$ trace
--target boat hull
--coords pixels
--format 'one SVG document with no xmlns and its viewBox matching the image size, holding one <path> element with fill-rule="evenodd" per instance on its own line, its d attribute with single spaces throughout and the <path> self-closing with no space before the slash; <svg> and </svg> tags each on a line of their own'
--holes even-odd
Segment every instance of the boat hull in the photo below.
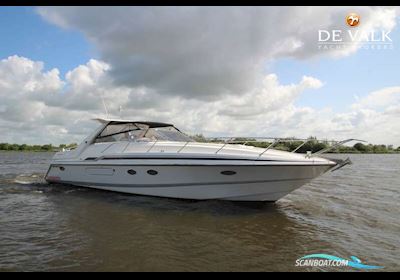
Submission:
<svg viewBox="0 0 400 280">
<path fill-rule="evenodd" d="M 208 200 L 212 199 L 238 201 L 276 201 L 330 169 L 333 165 L 325 164 L 299 165 L 287 164 L 275 165 L 271 164 L 257 165 L 253 164 L 245 165 L 187 165 L 171 164 L 167 165 L 135 164 L 113 165 L 73 164 L 52 164 L 46 176 L 47 181 L 105 190 L 114 191 L 125 193 L 163 197 L 198 200 Z"/>
</svg>

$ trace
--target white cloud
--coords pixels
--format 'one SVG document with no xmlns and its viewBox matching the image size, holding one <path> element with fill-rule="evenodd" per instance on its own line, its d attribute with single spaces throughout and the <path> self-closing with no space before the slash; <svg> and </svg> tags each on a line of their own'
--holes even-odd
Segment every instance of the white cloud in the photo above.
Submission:
<svg viewBox="0 0 400 280">
<path fill-rule="evenodd" d="M 275 118 L 274 113 L 283 114 L 284 109 L 289 107 L 288 114 L 294 114 L 302 111 L 292 107 L 293 103 L 302 91 L 308 88 L 318 88 L 323 84 L 313 77 L 303 77 L 299 84 L 285 85 L 280 85 L 276 75 L 272 74 L 266 76 L 260 86 L 240 96 L 226 95 L 215 101 L 208 101 L 184 98 L 177 96 L 165 96 L 145 87 L 131 88 L 124 86 L 115 86 L 109 74 L 110 68 L 106 63 L 92 59 L 85 65 L 80 65 L 66 74 L 65 80 L 60 79 L 57 69 L 43 72 L 43 63 L 35 62 L 23 57 L 14 56 L 2 60 L 0 64 L 0 73 L 4 73 L 12 68 L 14 74 L 1 76 L 0 85 L 0 96 L 2 103 L 0 109 L 1 127 L 8 132 L 7 141 L 18 139 L 17 143 L 25 141 L 30 131 L 36 131 L 36 142 L 50 141 L 60 143 L 83 135 L 91 125 L 83 125 L 82 130 L 77 129 L 78 121 L 104 115 L 101 101 L 102 95 L 108 106 L 109 111 L 116 116 L 120 105 L 124 107 L 123 116 L 139 119 L 162 120 L 173 122 L 191 132 L 220 133 L 254 133 L 257 122 L 265 131 L 267 122 Z M 254 126 L 249 132 L 246 124 Z M 48 131 L 48 135 L 44 136 L 43 131 Z M 32 135 L 27 139 L 34 139 Z M 20 137 L 14 135 L 26 135 Z M 68 133 L 72 134 L 70 139 Z M 262 122 L 258 121 L 265 118 Z"/>
<path fill-rule="evenodd" d="M 313 135 L 323 138 L 342 139 L 352 137 L 360 138 L 373 142 L 399 145 L 400 111 L 399 87 L 385 88 L 358 99 L 349 112 L 337 114 L 328 109 L 320 110 L 296 105 L 296 101 L 306 89 L 317 90 L 312 94 L 322 94 L 323 82 L 313 77 L 305 76 L 296 84 L 282 85 L 275 74 L 267 74 L 258 86 L 240 95 L 225 95 L 216 100 L 206 100 L 188 99 L 184 97 L 163 95 L 151 89 L 143 87 L 132 88 L 124 86 L 115 86 L 110 71 L 110 66 L 102 61 L 90 60 L 87 64 L 79 66 L 67 73 L 65 79 L 61 79 L 57 70 L 44 71 L 42 63 L 15 56 L 0 61 L 0 73 L 5 73 L 13 68 L 13 75 L 0 75 L 0 132 L 2 136 L 0 142 L 52 143 L 56 144 L 81 140 L 97 125 L 90 118 L 105 116 L 100 98 L 103 94 L 112 116 L 118 117 L 118 109 L 121 104 L 124 108 L 122 117 L 135 119 L 171 122 L 185 131 L 192 133 L 203 133 L 209 136 L 237 135 L 244 136 L 285 136 L 306 137 Z"/>
<path fill-rule="evenodd" d="M 354 109 L 361 108 L 365 108 L 384 109 L 394 104 L 399 104 L 400 102 L 400 87 L 387 87 L 371 93 L 367 96 L 361 99 L 358 99 L 357 102 L 353 106 Z"/>
<path fill-rule="evenodd" d="M 144 87 L 155 91 L 162 95 L 179 96 L 202 100 L 218 100 L 219 96 L 230 95 L 239 96 L 257 86 L 264 79 L 263 67 L 268 60 L 288 56 L 304 59 L 322 55 L 345 56 L 357 51 L 357 47 L 327 51 L 317 50 L 318 29 L 346 29 L 345 16 L 351 11 L 355 11 L 361 15 L 362 19 L 359 30 L 384 28 L 390 30 L 395 26 L 396 8 L 372 7 L 41 7 L 37 9 L 41 16 L 50 22 L 62 27 L 79 30 L 96 46 L 105 61 L 112 66 L 110 73 L 117 85 L 123 85 L 131 87 Z"/>
<path fill-rule="evenodd" d="M 56 68 L 47 72 L 43 72 L 43 62 L 35 62 L 26 58 L 17 56 L 14 55 L 0 61 L 0 85 L 3 91 L 7 91 L 9 96 L 9 97 L 18 98 L 20 94 L 29 93 L 34 93 L 41 92 L 45 94 L 56 91 L 64 84 L 59 78 L 59 72 Z M 29 96 L 32 98 L 35 96 Z"/>
<path fill-rule="evenodd" d="M 105 115 L 101 98 L 105 99 L 111 114 L 117 117 L 119 105 L 123 107 L 122 116 L 127 118 L 171 122 L 189 133 L 203 133 L 207 135 L 280 136 L 306 137 L 313 135 L 323 138 L 360 138 L 373 142 L 400 145 L 400 124 L 397 120 L 400 114 L 399 87 L 384 88 L 358 98 L 348 111 L 338 114 L 327 108 L 320 110 L 297 105 L 297 100 L 305 90 L 313 90 L 313 94 L 323 94 L 323 82 L 316 77 L 305 76 L 295 84 L 281 84 L 276 74 L 264 72 L 266 62 L 284 57 L 306 59 L 325 55 L 336 56 L 345 56 L 355 52 L 356 48 L 320 52 L 317 47 L 318 29 L 345 28 L 344 17 L 350 11 L 355 11 L 362 15 L 362 24 L 359 30 L 384 28 L 390 30 L 395 26 L 395 18 L 399 9 L 376 7 L 151 7 L 42 7 L 37 10 L 45 19 L 61 27 L 79 30 L 98 48 L 103 61 L 92 59 L 85 64 L 72 69 L 62 78 L 57 68 L 45 72 L 43 63 L 18 56 L 11 56 L 0 61 L 0 142 L 59 143 L 79 141 L 97 125 L 88 119 Z"/>
</svg>

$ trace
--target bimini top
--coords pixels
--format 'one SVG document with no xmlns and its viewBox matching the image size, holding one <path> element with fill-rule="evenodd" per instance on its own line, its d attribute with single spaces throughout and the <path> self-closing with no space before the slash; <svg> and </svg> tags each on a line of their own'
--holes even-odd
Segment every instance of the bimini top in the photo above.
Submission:
<svg viewBox="0 0 400 280">
<path fill-rule="evenodd" d="M 134 123 L 143 124 L 149 126 L 149 128 L 164 127 L 174 126 L 172 125 L 174 124 L 162 123 L 158 122 L 140 121 L 127 120 L 117 119 L 110 119 L 96 118 L 92 120 L 100 121 L 98 122 L 105 124 L 113 123 L 111 124 L 115 124 L 122 123 L 120 124 L 127 123 Z"/>
</svg>

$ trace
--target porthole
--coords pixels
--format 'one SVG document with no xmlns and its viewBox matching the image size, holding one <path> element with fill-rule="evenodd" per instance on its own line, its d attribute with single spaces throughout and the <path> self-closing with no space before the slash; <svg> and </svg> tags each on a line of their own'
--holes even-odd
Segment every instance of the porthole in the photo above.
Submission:
<svg viewBox="0 0 400 280">
<path fill-rule="evenodd" d="M 153 170 L 149 170 L 146 172 L 150 175 L 156 175 L 159 173 L 157 171 Z"/>
<path fill-rule="evenodd" d="M 130 169 L 126 172 L 131 175 L 135 175 L 136 173 L 136 171 L 132 169 Z"/>
<path fill-rule="evenodd" d="M 58 168 L 62 171 L 66 170 L 65 169 L 65 167 L 62 167 L 62 166 Z"/>
<path fill-rule="evenodd" d="M 224 175 L 234 175 L 237 173 L 234 171 L 222 171 L 221 174 Z"/>
</svg>

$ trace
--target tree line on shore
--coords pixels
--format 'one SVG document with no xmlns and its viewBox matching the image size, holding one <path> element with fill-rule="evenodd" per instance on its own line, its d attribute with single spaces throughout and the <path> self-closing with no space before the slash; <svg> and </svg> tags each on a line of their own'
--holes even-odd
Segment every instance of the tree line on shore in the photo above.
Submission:
<svg viewBox="0 0 400 280">
<path fill-rule="evenodd" d="M 394 149 L 393 145 L 382 145 L 364 144 L 359 142 L 351 146 L 339 146 L 328 152 L 333 153 L 396 153 L 400 152 L 400 146 Z M 58 146 L 53 146 L 52 144 L 38 145 L 18 144 L 0 143 L 0 150 L 5 151 L 31 151 L 40 152 L 38 151 L 51 152 L 60 151 L 64 149 L 72 149 L 76 147 L 77 143 L 67 144 L 61 144 Z M 327 141 L 319 141 L 314 137 L 310 137 L 308 142 L 299 148 L 296 152 L 301 153 L 305 153 L 310 150 L 313 153 L 326 148 L 332 144 Z M 257 141 L 251 138 L 236 138 L 230 140 L 235 143 L 264 148 L 268 147 L 272 142 Z M 278 142 L 273 148 L 286 151 L 292 151 L 304 142 L 294 140 L 292 141 Z M 195 141 L 202 142 L 221 142 L 221 140 L 215 139 L 206 139 L 202 134 L 191 136 Z"/>
<path fill-rule="evenodd" d="M 18 144 L 0 143 L 0 150 L 5 151 L 31 151 L 40 152 L 38 151 L 51 152 L 60 151 L 63 149 L 70 149 L 76 147 L 77 145 L 76 143 L 68 144 L 61 144 L 58 146 L 54 146 L 51 144 L 38 145 Z"/>
</svg>

